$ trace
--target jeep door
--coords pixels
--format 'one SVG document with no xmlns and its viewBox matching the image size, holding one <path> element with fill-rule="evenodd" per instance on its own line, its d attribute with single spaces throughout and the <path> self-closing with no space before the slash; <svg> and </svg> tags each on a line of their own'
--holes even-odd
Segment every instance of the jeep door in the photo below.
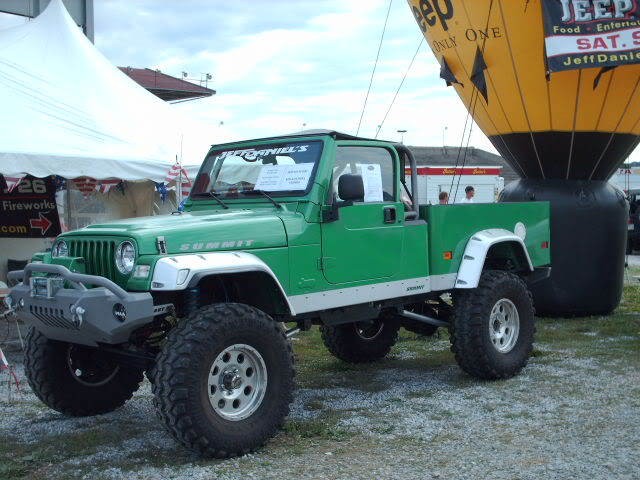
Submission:
<svg viewBox="0 0 640 480">
<path fill-rule="evenodd" d="M 339 219 L 322 222 L 322 254 L 321 265 L 325 278 L 329 283 L 338 284 L 367 280 L 382 279 L 394 276 L 400 268 L 403 246 L 404 206 L 398 201 L 399 195 L 398 187 L 399 163 L 397 154 L 394 150 L 373 144 L 369 146 L 347 142 L 337 142 L 332 181 L 332 189 L 328 197 L 328 203 L 342 201 L 338 191 L 339 179 L 343 174 L 361 175 L 364 183 L 364 198 L 354 201 L 352 206 L 342 206 L 337 210 Z"/>
</svg>

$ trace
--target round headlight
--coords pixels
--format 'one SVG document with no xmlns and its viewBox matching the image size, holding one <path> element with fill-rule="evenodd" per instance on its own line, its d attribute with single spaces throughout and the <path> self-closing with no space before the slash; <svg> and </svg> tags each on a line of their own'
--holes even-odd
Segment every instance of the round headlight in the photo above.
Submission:
<svg viewBox="0 0 640 480">
<path fill-rule="evenodd" d="M 68 247 L 65 241 L 61 240 L 60 240 L 53 246 L 52 251 L 52 257 L 67 257 L 68 255 Z"/>
<path fill-rule="evenodd" d="M 116 266 L 119 272 L 124 275 L 129 275 L 132 271 L 135 265 L 136 253 L 134 245 L 128 241 L 124 241 L 117 247 L 115 255 L 115 260 Z"/>
</svg>

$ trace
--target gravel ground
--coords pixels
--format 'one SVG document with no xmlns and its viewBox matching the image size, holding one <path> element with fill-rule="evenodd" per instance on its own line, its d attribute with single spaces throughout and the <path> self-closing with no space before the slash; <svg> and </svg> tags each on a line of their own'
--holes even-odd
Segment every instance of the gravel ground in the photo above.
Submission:
<svg viewBox="0 0 640 480">
<path fill-rule="evenodd" d="M 9 391 L 6 372 L 0 375 L 0 480 L 21 478 L 36 479 L 80 478 L 93 479 L 246 479 L 251 478 L 404 479 L 640 479 L 640 318 L 637 281 L 633 277 L 640 274 L 640 256 L 631 256 L 625 282 L 631 285 L 617 315 L 584 319 L 538 321 L 539 340 L 528 367 L 517 377 L 506 381 L 480 382 L 460 371 L 450 351 L 446 333 L 441 329 L 441 337 L 425 338 L 404 332 L 388 358 L 372 365 L 349 366 L 331 358 L 321 345 L 317 331 L 293 339 L 298 369 L 298 386 L 285 429 L 256 454 L 224 461 L 202 460 L 185 451 L 162 428 L 153 411 L 151 390 L 147 381 L 122 409 L 109 414 L 86 418 L 68 418 L 47 408 L 32 394 L 25 378 L 18 341 L 2 345 L 22 382 L 23 392 Z"/>
<path fill-rule="evenodd" d="M 312 340 L 296 339 L 294 345 L 301 375 L 286 429 L 256 454 L 224 461 L 201 460 L 186 452 L 164 432 L 153 410 L 149 383 L 144 383 L 133 399 L 117 412 L 88 418 L 69 419 L 41 405 L 23 381 L 23 392 L 8 399 L 7 374 L 0 374 L 0 433 L 6 452 L 0 451 L 0 478 L 172 479 L 323 478 L 332 479 L 542 479 L 640 479 L 640 313 L 626 313 L 610 319 L 543 320 L 538 324 L 541 339 L 527 368 L 517 378 L 495 382 L 479 382 L 460 371 L 448 349 L 447 338 L 423 338 L 404 333 L 388 359 L 371 365 L 351 367 L 331 359 L 327 353 L 318 358 L 304 343 L 317 347 L 317 332 L 310 334 Z M 25 379 L 19 351 L 8 354 L 20 378 Z M 612 320 L 623 326 L 611 330 Z"/>
</svg>

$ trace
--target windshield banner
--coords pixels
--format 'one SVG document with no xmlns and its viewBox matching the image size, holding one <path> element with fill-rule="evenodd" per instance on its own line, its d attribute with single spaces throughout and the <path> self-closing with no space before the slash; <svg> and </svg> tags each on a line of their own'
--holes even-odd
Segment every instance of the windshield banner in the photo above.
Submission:
<svg viewBox="0 0 640 480">
<path fill-rule="evenodd" d="M 249 149 L 225 151 L 220 153 L 215 159 L 218 160 L 233 156 L 242 158 L 247 161 L 252 162 L 269 155 L 286 155 L 294 153 L 306 152 L 310 147 L 307 145 L 295 145 L 283 147 L 263 149 L 261 150 Z"/>
<path fill-rule="evenodd" d="M 549 72 L 557 72 L 567 70 L 600 67 L 614 67 L 619 65 L 640 63 L 640 13 L 638 9 L 638 0 L 542 0 L 544 22 L 546 54 Z"/>
</svg>

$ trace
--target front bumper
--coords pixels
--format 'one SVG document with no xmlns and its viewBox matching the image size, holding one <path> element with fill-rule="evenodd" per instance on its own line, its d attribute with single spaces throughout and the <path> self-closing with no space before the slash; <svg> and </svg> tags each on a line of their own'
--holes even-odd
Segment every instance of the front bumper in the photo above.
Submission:
<svg viewBox="0 0 640 480">
<path fill-rule="evenodd" d="M 159 309 L 154 307 L 151 293 L 129 293 L 105 277 L 75 273 L 60 265 L 30 263 L 23 270 L 9 273 L 8 278 L 10 283 L 21 282 L 11 289 L 10 294 L 12 305 L 18 317 L 27 324 L 34 327 L 50 339 L 93 346 L 99 343 L 116 344 L 127 342 L 132 331 L 152 321 Z M 36 295 L 32 290 L 30 281 L 32 272 L 41 272 L 51 274 L 64 281 L 64 285 L 73 287 L 49 290 L 49 296 Z M 88 290 L 84 284 L 96 286 Z"/>
</svg>

